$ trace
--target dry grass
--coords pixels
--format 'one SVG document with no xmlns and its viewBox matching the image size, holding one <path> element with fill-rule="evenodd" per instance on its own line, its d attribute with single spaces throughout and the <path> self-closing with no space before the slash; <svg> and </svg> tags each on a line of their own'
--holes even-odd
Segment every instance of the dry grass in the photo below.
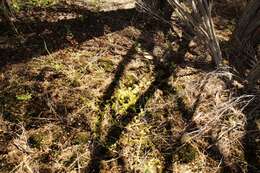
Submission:
<svg viewBox="0 0 260 173">
<path fill-rule="evenodd" d="M 248 118 L 253 117 L 258 113 L 258 109 L 244 110 L 249 103 L 254 102 L 256 98 L 250 95 L 239 95 L 245 84 L 230 72 L 231 68 L 214 69 L 199 46 L 190 44 L 182 50 L 179 40 L 169 41 L 164 33 L 148 27 L 148 31 L 129 26 L 122 30 L 91 39 L 82 43 L 76 48 L 68 48 L 35 58 L 25 63 L 8 65 L 0 74 L 0 172 L 41 172 L 63 172 L 74 173 L 83 172 L 85 167 L 93 160 L 93 150 L 97 144 L 107 149 L 107 153 L 100 153 L 110 156 L 100 161 L 101 172 L 149 172 L 154 173 L 167 172 L 200 172 L 204 173 L 219 172 L 235 169 L 247 172 L 246 156 L 243 141 L 244 136 L 249 133 L 247 128 Z M 130 49 L 135 53 L 130 55 L 131 60 L 124 67 L 123 71 L 111 97 L 103 99 L 108 87 L 115 79 L 118 68 L 127 57 Z M 115 126 L 121 128 L 120 135 L 114 143 L 107 142 L 107 137 L 116 138 L 116 134 L 110 134 L 110 129 Z M 170 52 L 172 60 L 183 54 L 185 62 L 168 62 L 164 54 Z M 149 30 L 156 40 L 151 51 L 145 48 L 151 46 L 151 38 L 145 35 Z M 129 116 L 133 116 L 130 122 L 119 122 Z M 204 63 L 202 69 L 196 68 L 196 63 Z"/>
</svg>

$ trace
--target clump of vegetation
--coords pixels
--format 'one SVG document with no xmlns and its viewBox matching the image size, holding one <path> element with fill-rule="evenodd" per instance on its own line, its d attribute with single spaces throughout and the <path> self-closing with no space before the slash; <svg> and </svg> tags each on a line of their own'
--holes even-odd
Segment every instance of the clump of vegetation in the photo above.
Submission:
<svg viewBox="0 0 260 173">
<path fill-rule="evenodd" d="M 28 143 L 30 147 L 35 148 L 39 148 L 44 144 L 46 136 L 45 138 L 44 134 L 40 133 L 37 133 L 32 135 L 28 138 Z"/>
<path fill-rule="evenodd" d="M 126 110 L 133 106 L 136 101 L 138 97 L 137 96 L 138 92 L 138 88 L 120 88 L 122 89 L 118 89 L 117 92 L 116 91 L 113 101 L 114 99 L 114 102 L 112 106 L 113 110 L 118 114 L 124 114 Z"/>
<path fill-rule="evenodd" d="M 107 72 L 112 72 L 114 69 L 114 65 L 113 61 L 108 58 L 102 58 L 98 60 L 98 65 L 102 68 Z"/>
<path fill-rule="evenodd" d="M 89 134 L 86 132 L 81 132 L 77 133 L 72 141 L 73 144 L 87 144 L 88 143 L 90 139 L 89 138 Z"/>
<path fill-rule="evenodd" d="M 29 101 L 32 97 L 33 96 L 29 93 L 25 93 L 27 94 L 17 95 L 16 96 L 17 100 L 22 101 Z"/>
<path fill-rule="evenodd" d="M 182 163 L 186 164 L 191 162 L 195 160 L 197 157 L 198 153 L 196 149 L 191 145 L 190 144 L 186 144 L 182 147 L 181 147 L 177 153 L 177 157 L 176 159 Z"/>
</svg>

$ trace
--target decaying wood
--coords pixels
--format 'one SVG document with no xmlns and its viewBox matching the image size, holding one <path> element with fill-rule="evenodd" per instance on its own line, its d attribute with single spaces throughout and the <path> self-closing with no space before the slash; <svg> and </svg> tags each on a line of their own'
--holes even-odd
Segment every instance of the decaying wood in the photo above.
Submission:
<svg viewBox="0 0 260 173">
<path fill-rule="evenodd" d="M 89 10 L 100 11 L 112 11 L 122 9 L 130 9 L 135 8 L 135 0 L 64 0 L 67 4 L 71 4 L 83 7 L 87 7 Z"/>
</svg>

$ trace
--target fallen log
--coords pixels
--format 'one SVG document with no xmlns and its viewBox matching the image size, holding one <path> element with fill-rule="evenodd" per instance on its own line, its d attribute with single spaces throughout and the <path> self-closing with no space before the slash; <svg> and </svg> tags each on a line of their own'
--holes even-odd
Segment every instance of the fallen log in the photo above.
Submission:
<svg viewBox="0 0 260 173">
<path fill-rule="evenodd" d="M 122 9 L 130 9 L 135 8 L 135 0 L 65 0 L 64 2 L 67 4 L 76 5 L 80 7 L 86 7 L 90 10 L 97 11 L 104 11 L 104 12 L 108 11 L 112 11 Z"/>
</svg>

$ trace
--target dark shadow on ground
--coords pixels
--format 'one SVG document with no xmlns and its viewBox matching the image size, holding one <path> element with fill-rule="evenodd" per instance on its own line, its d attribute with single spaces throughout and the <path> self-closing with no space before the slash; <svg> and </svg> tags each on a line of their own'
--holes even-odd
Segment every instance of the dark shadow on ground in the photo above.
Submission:
<svg viewBox="0 0 260 173">
<path fill-rule="evenodd" d="M 170 61 L 174 61 L 174 59 L 178 59 L 180 57 L 172 57 L 171 59 L 167 59 L 164 63 L 155 61 L 154 60 L 156 77 L 154 81 L 146 91 L 143 95 L 141 95 L 134 105 L 127 109 L 125 115 L 120 118 L 116 120 L 118 125 L 113 125 L 108 131 L 104 144 L 100 144 L 98 139 L 93 139 L 94 146 L 92 150 L 91 159 L 89 165 L 85 168 L 85 172 L 100 172 L 100 162 L 110 158 L 108 148 L 117 142 L 125 128 L 140 111 L 144 107 L 146 103 L 149 99 L 161 85 L 164 85 L 167 80 L 173 73 L 174 69 L 170 68 Z M 137 52 L 135 45 L 133 45 L 129 50 L 127 54 L 123 58 L 123 59 L 118 66 L 114 76 L 113 80 L 104 93 L 103 97 L 101 101 L 100 105 L 101 113 L 107 103 L 112 97 L 124 73 L 126 66 L 132 61 L 134 56 Z M 150 32 L 143 30 L 141 34 L 137 40 L 138 43 L 141 43 L 141 47 L 147 51 L 152 52 L 154 45 L 154 41 L 148 42 L 142 39 L 147 37 L 153 38 L 152 32 L 150 28 Z M 165 31 L 169 30 L 166 27 Z M 147 33 L 152 33 L 148 36 Z M 164 160 L 170 160 L 168 158 Z M 102 117 L 99 118 L 102 120 Z"/>
<path fill-rule="evenodd" d="M 249 105 L 247 110 L 245 110 L 247 117 L 246 127 L 246 132 L 244 138 L 242 139 L 242 143 L 244 147 L 244 150 L 245 158 L 247 162 L 247 172 L 250 173 L 258 173 L 260 169 L 259 148 L 259 142 L 255 140 L 260 138 L 260 133 L 256 123 L 260 118 L 260 113 L 259 115 L 260 109 L 260 105 L 259 103 L 260 97 L 256 98 L 254 102 Z"/>
<path fill-rule="evenodd" d="M 119 125 L 115 125 L 110 128 L 106 137 L 105 136 L 105 141 L 103 146 L 99 145 L 93 148 L 92 158 L 89 164 L 84 171 L 89 172 L 99 172 L 101 159 L 102 160 L 103 160 L 107 159 L 108 155 L 108 148 L 112 145 L 116 143 L 119 139 L 126 126 L 127 126 L 138 113 L 140 113 L 141 109 L 145 107 L 145 105 L 147 102 L 153 95 L 158 88 L 162 87 L 162 86 L 167 79 L 173 74 L 169 70 L 172 69 L 168 67 L 160 68 L 160 65 L 155 69 L 158 69 L 159 67 L 161 72 L 163 72 L 162 74 L 158 73 L 157 72 L 156 77 L 154 81 L 146 91 L 145 93 L 140 96 L 133 107 L 128 108 L 125 115 L 118 119 L 116 124 L 121 124 Z M 168 157 L 167 160 L 169 160 Z"/>
<path fill-rule="evenodd" d="M 259 98 L 260 96 L 254 88 L 248 87 L 246 82 L 247 78 L 248 72 L 252 70 L 252 67 L 259 62 L 260 58 L 259 54 L 257 54 L 257 45 L 259 45 L 259 38 L 257 41 L 257 34 L 251 37 L 250 43 L 243 45 L 247 47 L 246 51 L 241 51 L 241 49 L 238 49 L 239 45 L 233 44 L 237 41 L 233 38 L 229 41 L 224 41 L 220 43 L 221 48 L 226 55 L 224 57 L 228 61 L 230 66 L 234 69 L 233 73 L 237 76 L 236 79 L 246 86 L 242 89 L 236 92 L 236 96 L 247 95 L 256 95 L 255 100 L 247 106 L 247 108 L 242 112 L 245 114 L 246 118 L 245 135 L 241 140 L 244 150 L 244 154 L 248 173 L 255 173 L 259 172 L 260 168 L 260 160 L 259 143 L 255 140 L 260 138 L 260 134 L 259 129 L 257 126 L 257 122 L 260 119 L 259 114 L 260 105 L 259 104 Z M 235 19 L 236 25 L 235 27 L 239 27 L 237 25 L 242 16 L 243 12 L 246 7 L 246 3 L 250 3 L 248 1 L 242 2 L 237 4 L 231 1 L 228 7 L 231 10 L 223 10 L 221 7 L 221 2 L 219 2 L 219 5 L 216 5 L 216 13 L 224 19 L 231 20 Z M 259 88 L 259 83 L 256 82 L 255 85 Z M 245 3 L 244 6 L 240 3 Z M 251 35 L 254 34 L 251 30 Z M 253 43 L 256 45 L 249 45 Z"/>
<path fill-rule="evenodd" d="M 237 2 L 225 0 L 216 0 L 214 3 L 214 8 L 213 14 L 216 15 L 220 16 L 224 19 L 231 20 L 231 19 L 235 19 L 239 18 L 243 10 L 245 3 L 245 2 L 240 1 L 239 3 L 237 0 Z M 223 10 L 224 9 L 226 10 Z"/>
<path fill-rule="evenodd" d="M 154 57 L 153 63 L 155 66 L 154 71 L 155 75 L 155 79 L 146 91 L 146 92 L 142 94 L 133 106 L 127 109 L 126 114 L 117 119 L 115 124 L 108 131 L 108 133 L 105 138 L 104 142 L 100 143 L 100 141 L 98 138 L 94 139 L 90 162 L 85 169 L 85 172 L 90 173 L 96 173 L 100 172 L 101 160 L 113 159 L 109 152 L 109 147 L 117 142 L 120 138 L 127 125 L 132 121 L 134 117 L 138 115 L 145 106 L 148 100 L 153 96 L 157 89 L 159 89 L 166 93 L 176 94 L 176 89 L 168 85 L 168 80 L 175 72 L 175 68 L 173 68 L 172 64 L 180 64 L 184 62 L 184 56 L 187 51 L 189 42 L 188 40 L 182 40 L 178 43 L 180 46 L 177 52 L 172 52 L 170 56 L 166 56 L 162 62 L 158 61 L 158 58 Z M 101 112 L 107 104 L 113 95 L 115 90 L 117 87 L 126 67 L 131 61 L 133 57 L 136 53 L 135 47 L 132 47 L 127 54 L 123 59 L 119 65 L 117 69 L 113 80 L 104 93 L 100 106 Z M 176 140 L 170 139 L 167 141 L 173 145 L 169 148 L 157 148 L 160 152 L 164 159 L 163 172 L 172 172 L 173 153 L 177 152 L 175 148 L 179 148 L 183 145 L 180 141 L 182 136 L 181 136 Z M 185 104 L 181 97 L 178 97 L 177 102 L 178 108 L 182 114 L 182 118 L 184 122 L 188 125 L 184 132 L 188 132 L 196 129 L 196 125 L 190 121 L 191 120 L 198 104 L 195 104 L 193 109 L 189 110 L 187 109 Z M 214 148 L 212 143 L 212 147 L 209 147 L 207 154 L 215 160 L 220 161 L 223 157 L 221 153 L 216 146 Z M 152 43 L 146 45 L 146 43 L 142 43 L 142 48 L 148 51 L 153 50 L 154 44 Z M 165 125 L 169 134 L 167 136 L 174 136 L 171 134 L 172 124 L 168 120 Z M 226 165 L 223 163 L 223 168 Z M 199 103 L 199 96 L 197 103 Z M 137 40 L 140 41 L 140 38 Z M 102 117 L 99 118 L 102 120 Z M 214 156 L 217 155 L 218 157 Z"/>
<path fill-rule="evenodd" d="M 126 10 L 120 10 L 108 12 L 94 12 L 75 6 L 60 6 L 47 9 L 34 9 L 37 13 L 33 16 L 33 20 L 28 13 L 28 17 L 24 17 L 14 22 L 17 29 L 24 38 L 20 39 L 18 37 L 6 23 L 0 23 L 0 41 L 0 68 L 1 68 L 8 64 L 12 64 L 29 61 L 32 58 L 51 53 L 69 47 L 77 47 L 83 42 L 93 38 L 105 35 L 105 34 L 121 30 L 128 26 L 140 24 L 141 16 L 134 9 Z M 53 13 L 53 15 L 60 13 L 65 13 L 70 16 L 72 12 L 74 16 L 69 19 L 64 18 L 64 14 L 62 19 L 56 19 L 53 23 L 50 18 L 49 21 L 43 17 L 49 13 Z"/>
<path fill-rule="evenodd" d="M 252 70 L 252 64 L 258 62 L 253 62 L 248 59 L 253 59 L 251 55 L 256 55 L 256 59 L 258 60 L 260 59 L 256 54 L 256 52 L 242 52 L 230 45 L 235 44 L 231 41 L 225 42 L 220 43 L 223 50 L 227 50 L 225 55 L 226 59 L 229 63 L 230 66 L 234 69 L 231 73 L 235 74 L 235 79 L 243 84 L 244 84 L 244 88 L 239 90 L 235 93 L 237 96 L 246 95 L 256 95 L 256 99 L 252 103 L 251 102 L 243 112 L 245 114 L 246 118 L 245 135 L 241 140 L 244 150 L 244 154 L 247 167 L 247 173 L 258 173 L 260 169 L 259 150 L 259 143 L 256 142 L 256 139 L 259 139 L 260 135 L 259 130 L 256 123 L 260 119 L 259 114 L 259 93 L 255 92 L 255 89 L 248 86 L 246 81 L 247 79 L 248 72 Z M 224 168 L 224 172 L 227 171 L 239 172 L 239 169 L 225 170 Z M 236 164 L 234 168 L 240 168 Z M 255 109 L 255 112 L 251 111 Z M 253 48 L 257 49 L 256 46 Z M 257 82 L 254 84 L 257 85 Z M 237 163 L 239 164 L 239 160 Z"/>
<path fill-rule="evenodd" d="M 108 133 L 105 138 L 105 142 L 101 144 L 97 138 L 93 143 L 94 145 L 92 152 L 91 157 L 92 158 L 89 164 L 85 169 L 85 172 L 90 173 L 96 173 L 100 172 L 100 165 L 102 160 L 107 160 L 115 158 L 109 154 L 109 147 L 117 142 L 120 138 L 127 125 L 132 121 L 134 117 L 138 115 L 145 106 L 148 100 L 153 96 L 157 89 L 159 89 L 166 93 L 177 94 L 176 89 L 168 85 L 168 80 L 170 76 L 174 75 L 175 69 L 170 65 L 173 63 L 179 64 L 181 61 L 174 61 L 177 59 L 183 59 L 183 57 L 175 57 L 176 54 L 184 56 L 187 48 L 188 41 L 184 41 L 180 43 L 181 47 L 177 53 L 175 53 L 170 57 L 166 58 L 164 62 L 154 61 L 155 67 L 154 72 L 155 70 L 156 75 L 155 79 L 149 87 L 144 94 L 142 94 L 136 102 L 134 106 L 127 109 L 126 114 L 117 120 L 117 125 L 112 126 L 108 131 Z M 176 139 L 170 139 L 167 141 L 173 145 L 169 148 L 157 148 L 160 152 L 164 159 L 163 172 L 172 172 L 173 153 L 179 152 L 176 150 L 186 146 L 181 142 L 182 134 Z M 182 118 L 184 122 L 188 125 L 183 133 L 195 130 L 196 126 L 191 120 L 193 115 L 196 109 L 197 103 L 192 110 L 187 109 L 185 104 L 181 97 L 178 97 L 178 108 L 182 114 Z M 223 156 L 217 147 L 216 147 L 212 141 L 212 146 L 208 148 L 206 152 L 208 156 L 215 160 L 220 162 Z M 168 136 L 172 136 L 171 131 L 172 125 L 168 120 L 165 127 L 166 127 L 168 131 Z M 224 162 L 221 166 L 227 167 Z M 110 98 L 105 97 L 105 101 Z M 121 79 L 115 78 L 116 81 Z M 111 92 L 109 95 L 112 96 Z"/>
<path fill-rule="evenodd" d="M 180 46 L 177 52 L 172 52 L 171 56 L 165 57 L 163 62 L 158 61 L 154 57 L 155 70 L 154 68 L 155 75 L 155 79 L 149 87 L 144 94 L 142 94 L 136 102 L 133 107 L 128 108 L 125 115 L 121 116 L 121 118 L 117 119 L 115 124 L 109 129 L 104 141 L 101 144 L 100 139 L 97 138 L 92 141 L 93 146 L 91 155 L 91 159 L 88 165 L 84 170 L 88 173 L 93 173 L 100 172 L 101 160 L 107 160 L 115 158 L 109 154 L 109 147 L 117 142 L 120 138 L 125 128 L 133 119 L 145 106 L 148 100 L 153 96 L 157 89 L 159 89 L 166 93 L 176 94 L 176 89 L 168 85 L 168 80 L 170 76 L 174 75 L 175 71 L 172 65 L 172 63 L 179 65 L 182 64 L 186 64 L 193 67 L 198 67 L 202 70 L 209 70 L 204 66 L 207 64 L 184 63 L 184 57 L 188 49 L 189 40 L 181 39 L 178 43 Z M 101 112 L 108 103 L 112 97 L 123 75 L 127 65 L 132 61 L 134 56 L 137 52 L 134 45 L 123 58 L 123 59 L 119 64 L 115 73 L 113 80 L 107 88 L 101 100 L 100 107 Z M 184 131 L 185 132 L 192 131 L 198 127 L 192 122 L 192 118 L 198 105 L 200 101 L 199 96 L 197 101 L 192 109 L 187 109 L 185 104 L 182 98 L 178 96 L 177 103 L 178 108 L 182 114 L 182 118 L 184 122 L 188 125 Z M 173 140 L 168 142 L 172 144 L 172 147 L 166 149 L 158 148 L 158 150 L 164 158 L 163 172 L 172 172 L 173 154 L 177 152 L 176 149 L 184 146 L 180 141 L 182 136 L 180 136 L 173 144 Z M 219 162 L 223 159 L 223 156 L 214 142 L 209 142 L 210 146 L 206 152 L 208 156 L 215 160 Z M 141 39 L 146 31 L 143 31 L 137 42 L 141 42 L 141 47 L 150 53 L 154 47 L 153 41 L 148 44 Z M 166 127 L 169 133 L 168 136 L 174 136 L 171 133 L 171 124 L 168 120 L 166 123 Z M 230 168 L 223 161 L 221 167 L 228 168 L 224 170 L 230 171 Z M 100 117 L 100 118 L 102 122 L 102 117 Z"/>
</svg>

